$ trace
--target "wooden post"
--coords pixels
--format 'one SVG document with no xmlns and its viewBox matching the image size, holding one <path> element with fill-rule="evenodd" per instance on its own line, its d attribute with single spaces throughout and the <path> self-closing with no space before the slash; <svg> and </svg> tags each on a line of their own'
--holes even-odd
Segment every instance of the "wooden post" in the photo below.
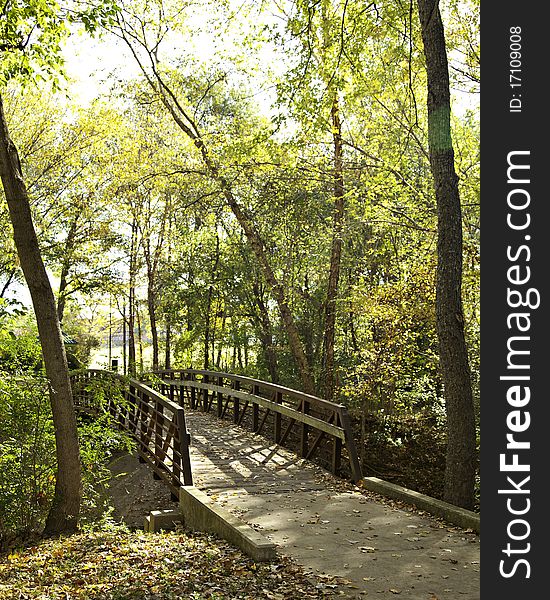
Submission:
<svg viewBox="0 0 550 600">
<path fill-rule="evenodd" d="M 155 403 L 155 446 L 154 450 L 155 454 L 155 464 L 157 468 L 162 468 L 163 464 L 162 448 L 163 444 L 163 428 L 164 422 L 163 405 L 157 400 Z M 155 472 L 153 472 L 153 478 L 160 481 L 161 477 Z"/>
<path fill-rule="evenodd" d="M 252 408 L 253 412 L 252 419 L 252 428 L 253 432 L 257 432 L 259 428 L 259 406 L 257 403 L 253 402 Z M 259 386 L 255 384 L 252 390 L 253 395 L 259 395 L 260 390 Z"/>
<path fill-rule="evenodd" d="M 207 389 L 203 389 L 203 410 L 204 412 L 208 412 L 209 406 L 208 407 L 208 402 L 209 398 Z M 209 376 L 205 374 L 202 379 L 203 383 L 208 383 L 209 381 Z"/>
<path fill-rule="evenodd" d="M 279 443 L 281 438 L 281 419 L 282 415 L 279 413 L 274 413 L 274 438 L 276 443 Z M 282 404 L 282 392 L 277 391 L 275 394 L 275 400 L 278 404 Z"/>
<path fill-rule="evenodd" d="M 197 405 L 196 392 L 196 388 L 192 386 L 192 382 L 193 380 L 191 378 L 190 397 L 191 407 L 192 409 L 196 409 Z"/>
<path fill-rule="evenodd" d="M 303 422 L 301 427 L 300 446 L 300 451 L 301 457 L 306 458 L 308 451 L 308 442 L 309 426 Z M 309 401 L 304 400 L 302 403 L 302 413 L 309 414 L 310 410 L 310 405 Z"/>
<path fill-rule="evenodd" d="M 217 415 L 220 419 L 222 417 L 223 409 L 223 393 L 221 392 L 217 392 Z M 224 377 L 220 376 L 217 379 L 217 384 L 219 387 L 223 387 L 223 378 Z"/>
<path fill-rule="evenodd" d="M 180 455 L 180 460 L 173 460 L 174 470 L 174 474 L 176 481 L 180 481 L 180 474 L 183 469 L 183 485 L 193 485 L 190 456 L 189 451 L 190 437 L 186 427 L 184 408 L 180 408 L 177 412 L 176 417 L 179 444 L 177 449 Z"/>
<path fill-rule="evenodd" d="M 337 437 L 333 438 L 332 467 L 332 472 L 335 476 L 339 473 L 341 465 L 341 460 L 342 440 Z M 334 415 L 334 424 L 341 427 L 341 421 L 337 412 Z"/>
<path fill-rule="evenodd" d="M 355 483 L 361 480 L 362 474 L 356 448 L 353 437 L 350 418 L 346 408 L 344 406 L 340 413 L 340 417 L 345 434 L 345 442 L 348 452 L 352 475 L 352 481 Z"/>
<path fill-rule="evenodd" d="M 148 406 L 143 396 L 143 393 L 140 389 L 138 392 L 138 420 L 140 432 L 140 448 L 141 452 L 145 453 L 148 449 L 147 438 L 147 426 Z M 140 455 L 138 459 L 140 463 L 145 463 L 145 459 Z"/>
<path fill-rule="evenodd" d="M 238 397 L 234 397 L 234 402 L 233 421 L 236 425 L 237 424 L 239 420 L 240 408 L 240 400 Z M 240 391 L 240 381 L 238 380 L 234 380 L 233 388 L 238 391 L 239 389 Z"/>
</svg>

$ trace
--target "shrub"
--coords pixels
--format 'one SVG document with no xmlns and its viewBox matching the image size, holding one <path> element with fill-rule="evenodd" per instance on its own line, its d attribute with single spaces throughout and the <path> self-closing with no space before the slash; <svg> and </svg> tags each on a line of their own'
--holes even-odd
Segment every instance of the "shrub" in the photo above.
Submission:
<svg viewBox="0 0 550 600">
<path fill-rule="evenodd" d="M 44 378 L 12 375 L 0 372 L 0 550 L 16 537 L 23 538 L 41 530 L 54 492 L 56 467 L 54 429 L 48 395 L 47 382 Z M 79 434 L 82 469 L 82 492 L 81 517 L 84 525 L 107 516 L 110 512 L 107 491 L 110 472 L 107 465 L 110 458 L 115 452 L 131 449 L 130 438 L 111 424 L 110 415 L 100 412 L 96 417 L 85 416 L 79 419 Z"/>
</svg>

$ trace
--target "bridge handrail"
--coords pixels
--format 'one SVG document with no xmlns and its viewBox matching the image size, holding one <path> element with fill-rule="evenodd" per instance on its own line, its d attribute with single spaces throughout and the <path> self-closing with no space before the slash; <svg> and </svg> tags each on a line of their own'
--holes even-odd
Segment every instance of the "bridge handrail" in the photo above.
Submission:
<svg viewBox="0 0 550 600">
<path fill-rule="evenodd" d="M 340 471 L 341 444 L 344 444 L 347 451 L 352 478 L 355 482 L 361 479 L 361 470 L 351 428 L 351 420 L 346 406 L 332 402 L 291 388 L 241 375 L 198 369 L 159 369 L 149 373 L 160 379 L 162 391 L 174 397 L 178 394 L 182 405 L 186 400 L 180 388 L 190 389 L 192 395 L 186 399 L 192 408 L 200 407 L 206 412 L 210 411 L 215 395 L 217 399 L 217 416 L 224 418 L 229 402 L 233 403 L 233 421 L 237 424 L 241 424 L 249 403 L 252 407 L 252 431 L 260 434 L 270 411 L 274 414 L 275 433 L 274 438 L 277 443 L 284 443 L 290 431 L 296 422 L 301 423 L 300 455 L 308 459 L 317 451 L 324 435 L 329 435 L 333 438 L 332 468 L 333 474 Z M 317 439 L 310 445 L 309 434 L 309 427 L 318 431 Z M 194 393 L 196 389 L 201 390 L 204 397 L 201 407 Z M 299 402 L 297 407 L 285 405 L 285 398 Z M 285 433 L 281 430 L 282 417 L 289 419 Z M 274 396 L 270 399 L 259 394 L 270 391 Z M 259 414 L 260 407 L 266 411 L 260 423 Z M 245 403 L 241 413 L 238 400 L 244 400 Z M 231 381 L 230 387 L 224 385 L 224 380 Z M 251 390 L 240 390 L 241 385 Z M 209 391 L 213 397 L 208 398 Z"/>
<path fill-rule="evenodd" d="M 266 389 L 274 391 L 278 391 L 296 399 L 304 399 L 311 403 L 333 409 L 336 408 L 347 410 L 345 405 L 328 401 L 317 396 L 312 395 L 277 384 L 236 374 L 215 371 L 192 369 L 173 369 L 167 370 L 159 370 L 151 371 L 151 373 L 157 375 L 167 373 L 182 373 L 197 374 L 218 377 L 222 377 L 233 380 L 260 386 Z"/>
<path fill-rule="evenodd" d="M 135 379 L 111 371 L 99 369 L 82 369 L 71 372 L 71 377 L 86 373 L 95 374 L 102 376 L 107 376 L 127 384 L 142 392 L 151 399 L 156 401 L 173 411 L 176 411 L 181 408 L 179 404 L 171 400 L 144 383 Z"/>
<path fill-rule="evenodd" d="M 178 500 L 180 486 L 192 484 L 191 464 L 189 454 L 189 437 L 185 421 L 184 407 L 141 382 L 114 372 L 98 369 L 84 369 L 71 372 L 71 382 L 74 388 L 77 383 L 85 385 L 95 380 L 116 381 L 123 384 L 121 391 L 125 402 L 118 402 L 110 397 L 106 408 L 119 428 L 126 430 L 137 443 L 137 451 L 140 462 L 147 462 L 153 470 L 155 478 L 163 480 L 171 489 L 173 499 Z M 98 409 L 89 400 L 89 391 L 84 388 L 73 393 L 75 408 Z"/>
</svg>

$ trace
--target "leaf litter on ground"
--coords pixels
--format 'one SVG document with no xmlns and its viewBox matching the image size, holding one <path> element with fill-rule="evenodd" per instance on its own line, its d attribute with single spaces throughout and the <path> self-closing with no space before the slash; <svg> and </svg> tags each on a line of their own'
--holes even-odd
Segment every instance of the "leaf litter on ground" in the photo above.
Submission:
<svg viewBox="0 0 550 600">
<path fill-rule="evenodd" d="M 279 557 L 272 563 L 256 563 L 237 549 L 213 536 L 182 530 L 152 534 L 116 530 L 85 532 L 66 537 L 47 539 L 35 545 L 0 556 L 0 599 L 5 600 L 49 599 L 160 600 L 182 599 L 197 600 L 277 600 L 334 598 L 336 585 L 328 585 L 285 557 Z"/>
</svg>

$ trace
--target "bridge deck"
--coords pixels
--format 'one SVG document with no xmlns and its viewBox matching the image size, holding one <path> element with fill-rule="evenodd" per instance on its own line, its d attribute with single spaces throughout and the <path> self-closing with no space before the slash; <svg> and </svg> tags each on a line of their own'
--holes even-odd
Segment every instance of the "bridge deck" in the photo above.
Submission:
<svg viewBox="0 0 550 600">
<path fill-rule="evenodd" d="M 191 455 L 194 483 L 224 507 L 242 518 L 278 545 L 281 553 L 289 555 L 317 576 L 325 577 L 327 585 L 335 584 L 334 576 L 344 578 L 347 582 L 335 589 L 335 597 L 360 598 L 376 594 L 377 599 L 394 598 L 397 593 L 409 600 L 477 600 L 479 596 L 479 536 L 460 529 L 444 525 L 433 518 L 402 508 L 388 500 L 366 493 L 272 443 L 212 416 L 186 409 L 187 425 L 192 436 Z M 169 508 L 167 490 L 165 503 L 151 508 Z"/>
</svg>

